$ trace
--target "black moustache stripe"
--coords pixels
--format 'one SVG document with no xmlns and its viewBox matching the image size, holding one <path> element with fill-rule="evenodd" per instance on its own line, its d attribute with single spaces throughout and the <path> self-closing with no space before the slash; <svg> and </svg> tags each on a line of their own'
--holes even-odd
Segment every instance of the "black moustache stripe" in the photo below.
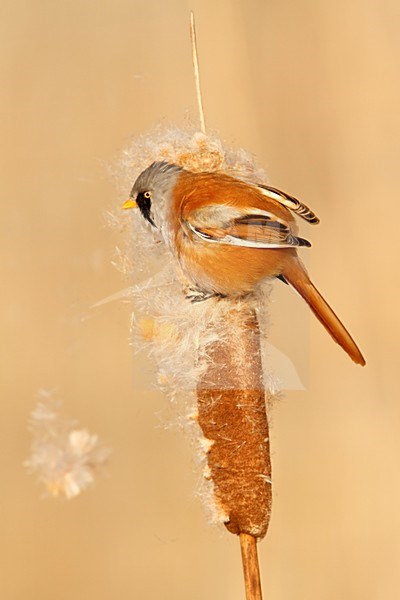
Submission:
<svg viewBox="0 0 400 600">
<path fill-rule="evenodd" d="M 136 201 L 140 211 L 143 217 L 154 227 L 156 227 L 156 226 L 151 216 L 151 200 L 150 198 L 146 198 L 143 193 L 139 193 L 137 196 Z"/>
</svg>

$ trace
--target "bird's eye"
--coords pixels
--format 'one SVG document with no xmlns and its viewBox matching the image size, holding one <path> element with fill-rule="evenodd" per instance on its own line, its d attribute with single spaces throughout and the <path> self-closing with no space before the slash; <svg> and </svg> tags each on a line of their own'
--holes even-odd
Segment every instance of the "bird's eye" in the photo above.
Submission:
<svg viewBox="0 0 400 600">
<path fill-rule="evenodd" d="M 145 192 L 144 192 L 143 196 L 145 197 L 143 198 L 150 199 L 151 197 L 151 193 L 147 191 Z"/>
</svg>

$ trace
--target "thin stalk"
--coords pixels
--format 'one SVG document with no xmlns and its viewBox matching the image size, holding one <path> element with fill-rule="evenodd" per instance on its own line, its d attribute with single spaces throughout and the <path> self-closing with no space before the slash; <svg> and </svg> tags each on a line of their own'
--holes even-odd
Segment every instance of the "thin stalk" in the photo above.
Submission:
<svg viewBox="0 0 400 600">
<path fill-rule="evenodd" d="M 196 92 L 199 115 L 200 123 L 200 127 L 203 134 L 205 134 L 206 130 L 202 98 L 200 82 L 200 78 L 198 58 L 197 45 L 196 33 L 195 26 L 195 20 L 193 11 L 191 11 L 190 16 L 190 30 L 192 50 L 192 56 L 196 88 Z"/>
<path fill-rule="evenodd" d="M 242 560 L 244 575 L 246 596 L 246 600 L 262 600 L 261 582 L 259 569 L 256 538 L 246 533 L 240 533 L 240 540 Z"/>
</svg>

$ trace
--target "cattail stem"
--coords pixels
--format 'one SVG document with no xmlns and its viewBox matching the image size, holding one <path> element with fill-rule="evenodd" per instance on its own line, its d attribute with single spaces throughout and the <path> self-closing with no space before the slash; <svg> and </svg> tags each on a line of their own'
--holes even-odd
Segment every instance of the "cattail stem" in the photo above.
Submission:
<svg viewBox="0 0 400 600">
<path fill-rule="evenodd" d="M 257 541 L 255 537 L 245 533 L 240 533 L 240 539 L 241 551 L 245 585 L 246 596 L 246 600 L 262 600 L 261 584 L 258 560 L 257 547 Z"/>
<path fill-rule="evenodd" d="M 269 446 L 269 430 L 265 402 L 265 390 L 262 372 L 260 333 L 256 312 L 251 299 L 247 301 L 227 301 L 229 309 L 217 326 L 219 339 L 203 347 L 203 356 L 198 359 L 206 359 L 208 366 L 199 381 L 197 389 L 199 424 L 206 438 L 211 444 L 208 454 L 209 476 L 213 483 L 215 503 L 224 516 L 225 525 L 230 532 L 239 534 L 247 600 L 262 600 L 261 585 L 257 552 L 257 539 L 262 539 L 267 531 L 271 509 L 271 466 Z M 190 28 L 194 74 L 201 131 L 206 135 L 206 130 L 201 90 L 194 15 L 193 10 L 190 14 Z"/>
</svg>

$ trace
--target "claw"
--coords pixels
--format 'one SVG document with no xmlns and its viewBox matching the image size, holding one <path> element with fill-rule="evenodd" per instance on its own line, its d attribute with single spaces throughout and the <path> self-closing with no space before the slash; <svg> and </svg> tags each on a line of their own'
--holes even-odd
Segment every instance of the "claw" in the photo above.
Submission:
<svg viewBox="0 0 400 600">
<path fill-rule="evenodd" d="M 210 292 L 196 288 L 189 288 L 186 294 L 186 298 L 192 303 L 196 303 L 204 301 L 209 299 L 213 297 L 218 298 L 225 298 L 226 296 L 222 294 L 214 292 Z"/>
</svg>

